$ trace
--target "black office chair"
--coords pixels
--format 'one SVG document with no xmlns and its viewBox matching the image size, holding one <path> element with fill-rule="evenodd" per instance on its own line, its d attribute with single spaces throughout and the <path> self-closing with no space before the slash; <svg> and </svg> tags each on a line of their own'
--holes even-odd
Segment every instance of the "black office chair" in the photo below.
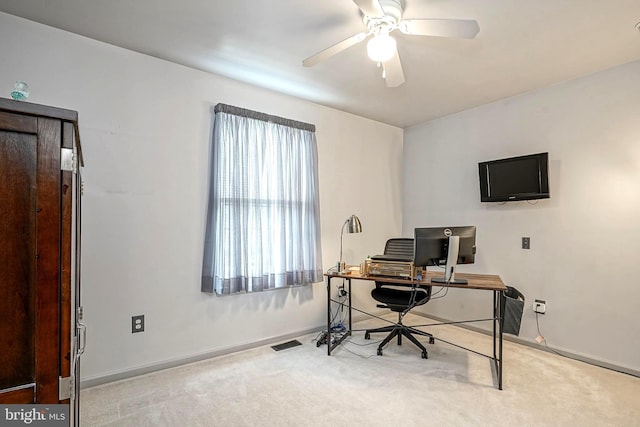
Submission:
<svg viewBox="0 0 640 427">
<path fill-rule="evenodd" d="M 431 286 L 416 285 L 412 286 L 408 284 L 403 286 L 380 282 L 375 282 L 376 286 L 371 293 L 372 298 L 381 303 L 378 307 L 384 307 L 398 313 L 398 320 L 396 324 L 384 327 L 365 330 L 365 339 L 370 339 L 370 333 L 391 332 L 378 346 L 377 354 L 382 355 L 384 346 L 396 336 L 398 345 L 402 344 L 402 335 L 422 350 L 422 358 L 427 359 L 429 354 L 424 346 L 413 335 L 419 335 L 429 337 L 429 343 L 433 345 L 434 341 L 433 335 L 403 324 L 403 317 L 412 309 L 417 306 L 423 305 L 428 302 L 431 296 Z M 408 259 L 413 259 L 414 247 L 414 239 L 408 238 L 393 238 L 386 242 L 384 254 L 396 256 Z"/>
</svg>

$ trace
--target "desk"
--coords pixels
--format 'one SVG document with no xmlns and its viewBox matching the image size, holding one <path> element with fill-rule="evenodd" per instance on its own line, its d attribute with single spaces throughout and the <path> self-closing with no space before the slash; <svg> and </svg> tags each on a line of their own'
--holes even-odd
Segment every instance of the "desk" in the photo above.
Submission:
<svg viewBox="0 0 640 427">
<path fill-rule="evenodd" d="M 339 273 L 326 273 L 327 299 L 327 354 L 331 356 L 331 351 L 341 344 L 344 339 L 351 335 L 352 329 L 352 319 L 351 280 L 373 281 L 406 286 L 411 286 L 411 280 L 398 278 L 365 275 L 349 272 Z M 427 271 L 423 276 L 422 281 L 413 281 L 418 285 L 424 285 L 436 287 L 446 287 L 464 289 L 469 289 L 493 292 L 493 317 L 489 319 L 481 319 L 429 324 L 429 326 L 448 324 L 457 324 L 487 321 L 493 321 L 493 355 L 484 354 L 438 338 L 436 339 L 493 360 L 495 364 L 498 388 L 502 391 L 502 373 L 503 363 L 502 359 L 503 339 L 501 316 L 502 295 L 507 288 L 498 275 L 488 275 L 456 273 L 456 278 L 469 280 L 467 285 L 453 284 L 431 283 L 430 278 L 439 276 L 443 274 Z M 348 330 L 333 343 L 331 337 L 331 302 L 344 303 L 331 299 L 331 282 L 333 278 L 345 279 L 348 283 Z M 370 314 L 360 310 L 356 310 L 365 314 Z"/>
</svg>

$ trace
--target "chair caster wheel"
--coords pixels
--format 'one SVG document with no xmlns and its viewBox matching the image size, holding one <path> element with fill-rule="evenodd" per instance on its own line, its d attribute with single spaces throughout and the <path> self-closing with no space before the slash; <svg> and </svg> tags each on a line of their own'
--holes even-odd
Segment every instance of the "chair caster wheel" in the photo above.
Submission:
<svg viewBox="0 0 640 427">
<path fill-rule="evenodd" d="M 384 355 L 383 354 L 383 353 L 382 349 L 378 349 L 377 351 L 377 355 L 380 356 Z"/>
<path fill-rule="evenodd" d="M 422 356 L 420 356 L 424 359 L 428 359 L 428 353 L 426 352 L 422 352 Z"/>
<path fill-rule="evenodd" d="M 429 340 L 429 344 L 435 344 L 435 340 L 434 337 L 430 337 Z"/>
<path fill-rule="evenodd" d="M 327 340 L 328 336 L 327 333 L 323 333 L 321 337 L 316 341 L 316 347 L 320 347 L 320 345 L 325 344 L 327 344 Z"/>
<path fill-rule="evenodd" d="M 370 338 L 370 334 L 369 332 L 365 332 L 364 338 L 365 340 L 369 340 Z"/>
</svg>

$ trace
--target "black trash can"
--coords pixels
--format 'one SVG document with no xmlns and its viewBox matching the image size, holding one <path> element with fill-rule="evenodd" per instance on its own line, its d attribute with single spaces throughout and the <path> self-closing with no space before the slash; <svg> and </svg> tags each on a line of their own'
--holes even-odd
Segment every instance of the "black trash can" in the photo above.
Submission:
<svg viewBox="0 0 640 427">
<path fill-rule="evenodd" d="M 513 287 L 507 286 L 507 290 L 502 293 L 501 313 L 501 325 L 503 333 L 513 334 L 517 336 L 519 333 L 524 307 L 525 299 L 523 294 Z"/>
</svg>

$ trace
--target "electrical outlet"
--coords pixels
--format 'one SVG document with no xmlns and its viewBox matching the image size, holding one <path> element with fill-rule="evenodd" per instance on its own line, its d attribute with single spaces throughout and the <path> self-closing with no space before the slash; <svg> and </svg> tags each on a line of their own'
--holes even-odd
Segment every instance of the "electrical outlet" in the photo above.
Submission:
<svg viewBox="0 0 640 427">
<path fill-rule="evenodd" d="M 530 237 L 522 237 L 522 249 L 530 249 Z"/>
<path fill-rule="evenodd" d="M 536 299 L 533 303 L 533 311 L 536 313 L 541 314 L 545 314 L 546 310 L 546 301 Z"/>
<path fill-rule="evenodd" d="M 143 332 L 144 330 L 144 315 L 135 315 L 137 316 L 132 316 L 132 333 Z"/>
</svg>

